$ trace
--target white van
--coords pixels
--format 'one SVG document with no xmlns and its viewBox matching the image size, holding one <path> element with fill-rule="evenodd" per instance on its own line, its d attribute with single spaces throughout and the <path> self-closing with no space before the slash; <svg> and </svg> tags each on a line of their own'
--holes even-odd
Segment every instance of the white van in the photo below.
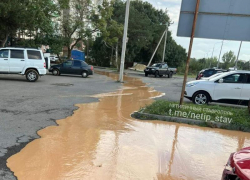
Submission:
<svg viewBox="0 0 250 180">
<path fill-rule="evenodd" d="M 0 74 L 16 74 L 25 75 L 27 80 L 30 82 L 34 82 L 38 80 L 39 76 L 42 76 L 46 74 L 46 64 L 41 50 L 30 48 L 19 48 L 8 47 L 4 48 L 0 48 Z"/>
</svg>

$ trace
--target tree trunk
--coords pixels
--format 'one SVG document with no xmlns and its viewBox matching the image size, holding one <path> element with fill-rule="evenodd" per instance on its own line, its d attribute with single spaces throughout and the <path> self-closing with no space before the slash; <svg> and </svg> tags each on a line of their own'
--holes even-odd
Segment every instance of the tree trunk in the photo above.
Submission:
<svg viewBox="0 0 250 180">
<path fill-rule="evenodd" d="M 70 59 L 71 59 L 71 51 L 72 51 L 69 45 L 68 48 L 68 54 L 67 58 Z"/>
<path fill-rule="evenodd" d="M 113 47 L 110 48 L 112 49 L 111 54 L 110 65 L 113 66 L 114 65 L 113 58 L 113 54 L 114 50 L 113 52 Z"/>
<path fill-rule="evenodd" d="M 4 35 L 0 40 L 0 47 L 4 47 L 7 41 L 9 34 L 10 33 L 5 33 Z"/>
<path fill-rule="evenodd" d="M 59 54 L 60 53 L 57 53 L 57 57 L 58 57 L 60 63 L 62 63 L 62 60 Z"/>
</svg>

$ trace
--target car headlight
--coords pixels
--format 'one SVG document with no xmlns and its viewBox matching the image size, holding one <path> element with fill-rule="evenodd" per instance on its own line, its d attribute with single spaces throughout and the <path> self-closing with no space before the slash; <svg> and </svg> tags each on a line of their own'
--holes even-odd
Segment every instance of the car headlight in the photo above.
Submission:
<svg viewBox="0 0 250 180">
<path fill-rule="evenodd" d="M 192 83 L 187 83 L 186 86 L 188 87 L 192 87 L 198 84 L 199 84 L 199 82 L 196 82 Z"/>
</svg>

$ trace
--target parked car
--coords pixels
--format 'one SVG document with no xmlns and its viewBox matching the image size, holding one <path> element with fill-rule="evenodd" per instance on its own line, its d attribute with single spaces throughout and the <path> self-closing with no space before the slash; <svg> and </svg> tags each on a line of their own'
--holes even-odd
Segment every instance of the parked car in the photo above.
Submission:
<svg viewBox="0 0 250 180">
<path fill-rule="evenodd" d="M 198 80 L 202 78 L 202 77 L 206 78 L 211 76 L 217 73 L 227 72 L 227 70 L 220 69 L 216 69 L 210 68 L 212 69 L 204 69 L 200 71 L 197 75 L 196 80 Z"/>
<path fill-rule="evenodd" d="M 52 74 L 57 76 L 61 74 L 70 74 L 83 75 L 81 76 L 85 78 L 89 76 L 89 75 L 93 75 L 93 66 L 88 65 L 87 63 L 81 60 L 69 60 L 61 64 L 51 66 L 51 69 L 50 67 L 49 72 L 52 72 Z"/>
<path fill-rule="evenodd" d="M 59 60 L 60 59 L 56 56 L 51 55 L 49 58 L 50 58 L 50 61 L 54 62 Z"/>
<path fill-rule="evenodd" d="M 14 74 L 25 75 L 27 80 L 30 82 L 34 82 L 38 80 L 39 76 L 42 76 L 46 74 L 46 64 L 41 50 L 30 48 L 19 48 L 8 47 L 4 48 L 0 48 L 0 74 Z"/>
<path fill-rule="evenodd" d="M 250 147 L 246 147 L 248 148 L 244 148 L 237 152 L 231 154 L 223 172 L 221 180 L 250 180 Z"/>
<path fill-rule="evenodd" d="M 167 64 L 168 63 L 156 63 L 149 67 L 145 67 L 147 68 L 144 70 L 146 78 L 149 75 L 154 75 L 156 77 L 163 77 L 161 76 L 166 75 L 169 77 L 167 78 L 172 78 L 173 74 L 176 74 L 177 70 L 176 68 L 169 68 Z"/>
<path fill-rule="evenodd" d="M 185 97 L 193 101 L 193 103 L 201 105 L 201 104 L 205 104 L 212 101 L 223 102 L 235 103 L 236 102 L 244 102 L 249 100 L 250 98 L 250 71 L 229 71 L 231 72 L 226 72 L 221 74 L 221 75 L 206 80 L 192 81 L 187 83 L 186 86 L 185 93 Z"/>
</svg>

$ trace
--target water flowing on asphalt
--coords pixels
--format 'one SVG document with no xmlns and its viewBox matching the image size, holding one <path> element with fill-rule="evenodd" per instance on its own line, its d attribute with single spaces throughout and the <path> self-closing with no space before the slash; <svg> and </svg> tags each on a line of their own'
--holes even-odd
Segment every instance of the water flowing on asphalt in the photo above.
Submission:
<svg viewBox="0 0 250 180">
<path fill-rule="evenodd" d="M 250 146 L 250 134 L 240 132 L 198 127 L 181 124 L 156 121 L 144 121 L 136 120 L 130 117 L 131 113 L 153 102 L 152 97 L 160 96 L 160 93 L 147 86 L 139 79 L 129 77 L 125 77 L 125 82 L 123 88 L 114 93 L 101 94 L 94 97 L 100 98 L 100 102 L 87 104 L 78 104 L 79 109 L 75 111 L 72 116 L 57 121 L 58 126 L 51 126 L 37 132 L 42 137 L 28 144 L 21 152 L 14 155 L 7 160 L 7 166 L 12 170 L 19 180 L 89 180 L 93 179 L 100 180 L 122 180 L 131 179 L 150 180 L 154 179 L 167 180 L 179 180 L 183 179 L 194 180 L 217 180 L 221 178 L 221 174 L 230 154 L 231 153 L 245 146 Z M 102 73 L 114 79 L 117 79 L 117 75 L 106 73 Z"/>
</svg>

